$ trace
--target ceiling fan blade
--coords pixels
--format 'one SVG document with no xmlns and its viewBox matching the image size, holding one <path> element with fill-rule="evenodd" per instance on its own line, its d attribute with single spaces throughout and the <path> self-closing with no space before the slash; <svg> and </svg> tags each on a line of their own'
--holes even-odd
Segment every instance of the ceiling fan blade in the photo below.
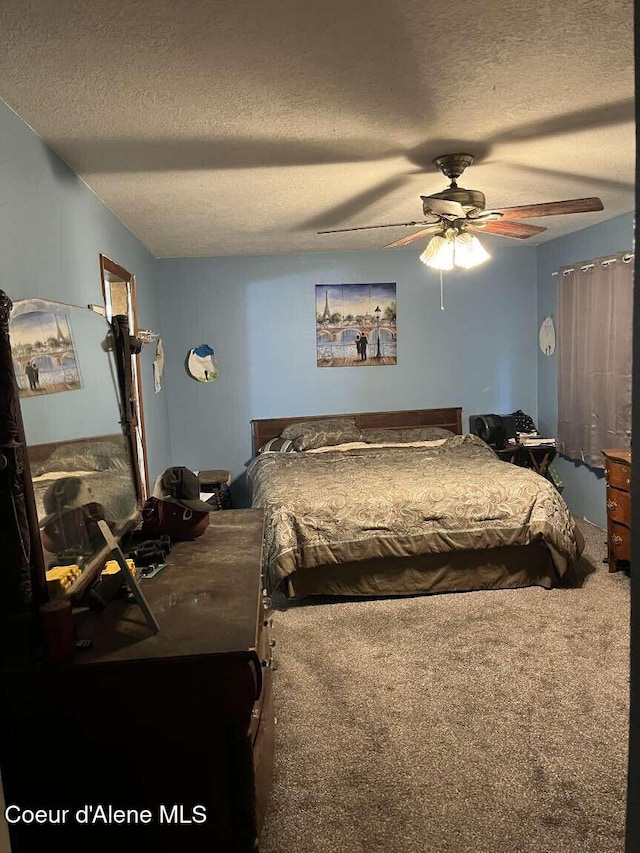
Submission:
<svg viewBox="0 0 640 853">
<path fill-rule="evenodd" d="M 492 221 L 487 221 L 475 223 L 469 218 L 467 227 L 471 229 L 493 234 L 519 239 L 525 239 L 547 230 L 543 227 L 530 225 L 525 223 L 517 223 L 506 220 Z"/>
<path fill-rule="evenodd" d="M 598 177 L 565 170 L 544 168 L 501 160 L 492 161 L 486 161 L 485 165 L 497 164 L 504 168 L 541 175 L 563 180 L 569 180 L 582 186 L 590 184 L 596 187 L 601 187 L 610 192 L 614 190 L 633 191 L 636 183 L 632 180 L 623 181 L 614 179 L 610 177 Z"/>
<path fill-rule="evenodd" d="M 499 132 L 489 141 L 497 143 L 526 140 L 531 139 L 535 140 L 551 136 L 559 136 L 585 130 L 596 129 L 635 121 L 635 101 L 633 97 L 615 102 L 610 102 L 583 110 L 579 110 L 528 123 L 524 125 Z"/>
<path fill-rule="evenodd" d="M 301 223 L 300 230 L 317 229 L 333 224 L 338 224 L 355 216 L 362 213 L 366 208 L 378 201 L 404 184 L 408 177 L 404 175 L 398 175 L 384 181 L 337 204 L 330 209 L 315 215 L 305 222 Z"/>
<path fill-rule="evenodd" d="M 86 138 L 50 138 L 46 142 L 81 174 L 117 174 L 177 171 L 247 169 L 361 163 L 400 157 L 404 151 L 367 139 L 336 142 L 328 139 L 286 140 L 255 136 L 251 138 L 232 136 L 216 138 L 199 139 L 181 138 L 131 139 L 124 137 L 106 139 Z"/>
<path fill-rule="evenodd" d="M 317 234 L 340 233 L 367 230 L 391 227 L 411 227 L 424 225 L 441 227 L 441 223 L 432 223 L 424 220 L 422 221 L 412 221 L 400 223 L 391 223 L 368 226 L 353 227 L 349 228 L 318 231 Z"/>
<path fill-rule="evenodd" d="M 441 231 L 443 226 L 439 223 L 425 228 L 397 240 L 384 246 L 383 248 L 390 248 L 406 246 L 407 245 L 415 240 L 437 231 Z"/>
<path fill-rule="evenodd" d="M 598 197 L 589 197 L 591 198 L 576 199 L 503 208 L 496 208 L 495 212 L 503 214 L 504 219 L 511 220 L 579 213 L 584 212 L 599 211 L 604 209 L 602 202 Z"/>
<path fill-rule="evenodd" d="M 459 218 L 465 218 L 465 212 L 462 206 L 459 202 L 451 201 L 444 199 L 423 196 L 423 200 L 428 209 L 436 215 L 450 215 Z"/>
</svg>

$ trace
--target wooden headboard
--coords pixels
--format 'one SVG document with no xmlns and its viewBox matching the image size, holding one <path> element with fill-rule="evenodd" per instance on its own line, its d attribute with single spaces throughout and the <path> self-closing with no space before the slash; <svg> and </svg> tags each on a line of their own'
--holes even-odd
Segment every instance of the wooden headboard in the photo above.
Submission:
<svg viewBox="0 0 640 853">
<path fill-rule="evenodd" d="M 346 413 L 327 415 L 301 416 L 283 418 L 255 419 L 251 421 L 254 452 L 268 441 L 279 436 L 285 427 L 294 423 L 305 421 L 351 418 L 355 418 L 356 424 L 360 429 L 397 429 L 433 426 L 446 428 L 457 434 L 462 434 L 461 407 L 449 408 L 426 409 L 384 412 Z"/>
<path fill-rule="evenodd" d="M 125 452 L 128 448 L 128 442 L 126 436 L 121 432 L 116 434 L 101 435 L 65 440 L 37 445 L 28 445 L 28 454 L 30 465 L 33 466 L 37 463 L 46 463 L 49 458 L 57 449 L 62 447 L 67 448 L 72 452 L 82 453 L 85 446 L 93 446 L 97 443 L 102 442 L 107 442 L 117 444 L 122 446 Z"/>
</svg>

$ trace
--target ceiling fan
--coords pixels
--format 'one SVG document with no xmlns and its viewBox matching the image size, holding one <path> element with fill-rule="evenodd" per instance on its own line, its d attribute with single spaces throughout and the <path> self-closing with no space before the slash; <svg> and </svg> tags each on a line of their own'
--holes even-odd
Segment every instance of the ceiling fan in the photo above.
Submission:
<svg viewBox="0 0 640 853">
<path fill-rule="evenodd" d="M 451 182 L 445 190 L 428 196 L 422 196 L 424 220 L 318 231 L 317 234 L 336 233 L 391 227 L 409 227 L 424 226 L 419 230 L 388 244 L 384 248 L 402 247 L 429 234 L 454 232 L 460 234 L 466 231 L 479 231 L 517 239 L 526 239 L 548 229 L 519 221 L 525 219 L 604 210 L 600 198 L 593 197 L 485 210 L 486 199 L 481 191 L 458 186 L 457 179 L 474 160 L 473 154 L 457 153 L 439 156 L 433 162 Z"/>
</svg>

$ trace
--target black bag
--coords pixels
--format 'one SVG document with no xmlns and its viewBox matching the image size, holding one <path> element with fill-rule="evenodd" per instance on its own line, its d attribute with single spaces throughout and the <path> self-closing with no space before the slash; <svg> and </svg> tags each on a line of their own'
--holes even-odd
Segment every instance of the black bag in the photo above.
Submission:
<svg viewBox="0 0 640 853">
<path fill-rule="evenodd" d="M 515 418 L 516 432 L 521 433 L 531 433 L 536 431 L 536 427 L 532 418 L 521 410 L 517 410 L 511 414 Z"/>
</svg>

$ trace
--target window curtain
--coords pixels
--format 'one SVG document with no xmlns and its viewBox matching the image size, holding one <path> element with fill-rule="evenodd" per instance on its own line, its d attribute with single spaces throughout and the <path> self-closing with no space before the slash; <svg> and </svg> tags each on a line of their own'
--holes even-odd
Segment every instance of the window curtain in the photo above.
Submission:
<svg viewBox="0 0 640 853">
<path fill-rule="evenodd" d="M 594 467 L 604 467 L 602 448 L 629 447 L 631 436 L 632 332 L 634 263 L 631 255 L 621 253 L 598 260 L 561 268 L 558 272 L 558 419 L 557 444 L 559 452 L 572 459 L 580 460 Z"/>
</svg>

